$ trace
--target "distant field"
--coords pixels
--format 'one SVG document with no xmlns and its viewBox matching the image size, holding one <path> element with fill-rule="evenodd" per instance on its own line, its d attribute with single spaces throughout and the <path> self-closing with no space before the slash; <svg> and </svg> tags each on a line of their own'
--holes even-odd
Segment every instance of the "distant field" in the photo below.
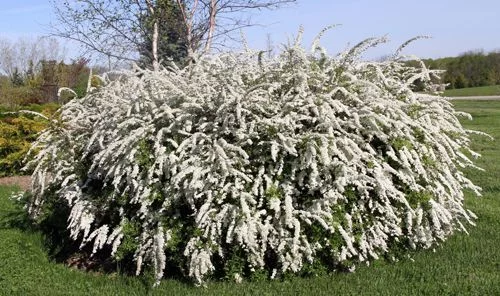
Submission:
<svg viewBox="0 0 500 296">
<path fill-rule="evenodd" d="M 445 90 L 443 94 L 445 96 L 451 97 L 472 96 L 489 96 L 500 95 L 500 85 L 495 85 L 495 86 L 473 87 L 469 88 L 455 89 Z"/>
<path fill-rule="evenodd" d="M 153 277 L 149 275 L 130 277 L 115 273 L 85 272 L 69 268 L 49 257 L 41 233 L 27 224 L 21 208 L 8 198 L 13 187 L 0 186 L 0 295 L 192 295 L 378 295 L 500 295 L 500 163 L 500 140 L 492 141 L 485 137 L 473 135 L 473 148 L 483 155 L 476 163 L 486 171 L 467 170 L 467 174 L 475 183 L 483 188 L 483 196 L 479 198 L 467 192 L 465 200 L 466 206 L 478 215 L 477 227 L 467 225 L 470 235 L 457 233 L 433 251 L 429 250 L 412 253 L 413 260 L 405 259 L 393 264 L 380 260 L 375 262 L 369 267 L 361 265 L 355 273 L 339 273 L 309 278 L 291 278 L 281 281 L 245 282 L 241 284 L 230 282 L 209 283 L 206 288 L 197 288 L 185 282 L 170 279 L 162 281 L 159 287 L 152 289 Z M 463 120 L 464 125 L 468 128 L 486 132 L 500 139 L 500 101 L 453 101 L 457 109 L 472 113 L 474 120 Z"/>
</svg>

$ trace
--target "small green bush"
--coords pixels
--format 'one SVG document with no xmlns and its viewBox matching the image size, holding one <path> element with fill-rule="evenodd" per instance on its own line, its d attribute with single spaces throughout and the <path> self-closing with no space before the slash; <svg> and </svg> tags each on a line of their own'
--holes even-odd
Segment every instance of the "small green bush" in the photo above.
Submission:
<svg viewBox="0 0 500 296">
<path fill-rule="evenodd" d="M 43 93 L 37 88 L 28 85 L 26 86 L 15 86 L 4 84 L 5 85 L 0 84 L 0 105 L 7 105 L 11 108 L 21 105 L 26 105 L 40 103 L 43 97 Z"/>
<path fill-rule="evenodd" d="M 23 162 L 31 146 L 31 143 L 35 141 L 40 132 L 48 126 L 48 120 L 35 115 L 23 113 L 17 113 L 20 109 L 33 111 L 49 116 L 55 112 L 59 106 L 55 104 L 38 105 L 34 104 L 27 106 L 14 108 L 4 107 L 0 106 L 0 176 L 9 176 L 32 173 L 29 171 L 21 172 L 25 163 Z"/>
<path fill-rule="evenodd" d="M 429 83 L 434 71 L 406 66 L 398 54 L 385 62 L 365 62 L 358 59 L 360 52 L 384 40 L 369 39 L 350 50 L 331 58 L 315 43 L 310 54 L 297 44 L 287 47 L 277 58 L 265 59 L 262 53 L 225 54 L 201 58 L 184 69 L 171 68 L 155 72 L 138 69 L 80 99 L 72 100 L 60 110 L 60 122 L 44 132 L 34 146 L 41 150 L 32 161 L 34 186 L 28 209 L 33 218 L 51 217 L 50 205 L 57 201 L 68 206 L 67 228 L 70 237 L 91 254 L 120 261 L 135 262 L 137 274 L 150 265 L 158 281 L 166 274 L 181 274 L 200 284 L 211 277 L 232 279 L 288 276 L 292 273 L 307 274 L 337 270 L 353 270 L 356 264 L 373 260 L 410 248 L 428 248 L 444 240 L 456 230 L 465 230 L 464 223 L 473 223 L 474 215 L 464 208 L 462 190 L 467 187 L 479 194 L 479 190 L 461 173 L 461 168 L 475 166 L 463 152 L 476 156 L 469 148 L 469 131 L 463 129 L 451 104 L 445 98 L 412 92 L 411 86 L 416 79 Z"/>
</svg>

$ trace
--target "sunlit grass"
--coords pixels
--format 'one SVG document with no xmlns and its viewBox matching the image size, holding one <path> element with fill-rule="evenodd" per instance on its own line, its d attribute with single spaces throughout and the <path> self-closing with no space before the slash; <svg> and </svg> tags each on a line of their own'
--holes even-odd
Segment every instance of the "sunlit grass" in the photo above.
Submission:
<svg viewBox="0 0 500 296">
<path fill-rule="evenodd" d="M 458 89 L 453 89 L 445 90 L 443 94 L 445 96 L 451 97 L 474 96 L 489 96 L 500 95 L 500 85 L 496 85 L 492 86 L 474 87 Z"/>
</svg>

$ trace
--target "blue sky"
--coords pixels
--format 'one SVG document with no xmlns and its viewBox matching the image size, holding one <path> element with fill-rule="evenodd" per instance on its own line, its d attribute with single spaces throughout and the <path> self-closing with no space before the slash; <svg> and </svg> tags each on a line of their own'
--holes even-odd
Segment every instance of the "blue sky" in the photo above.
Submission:
<svg viewBox="0 0 500 296">
<path fill-rule="evenodd" d="M 18 36 L 27 37 L 36 37 L 47 33 L 46 27 L 53 17 L 51 4 L 46 0 L 23 0 L 19 1 L 13 0 L 0 0 L 1 7 L 0 12 L 0 37 L 15 38 Z"/>
<path fill-rule="evenodd" d="M 500 0 L 494 0 L 417 0 L 411 1 L 401 0 L 298 0 L 297 4 L 275 11 L 261 11 L 252 14 L 252 20 L 262 25 L 244 31 L 251 47 L 259 49 L 266 47 L 266 38 L 269 33 L 275 45 L 285 42 L 287 38 L 295 35 L 301 24 L 305 29 L 304 44 L 309 45 L 314 36 L 323 28 L 331 24 L 341 24 L 341 26 L 330 31 L 323 39 L 322 43 L 330 52 L 335 53 L 368 37 L 387 35 L 391 42 L 368 52 L 367 57 L 376 58 L 390 53 L 404 41 L 418 35 L 432 35 L 432 39 L 418 41 L 405 51 L 409 54 L 414 54 L 424 58 L 433 57 L 455 56 L 469 50 L 484 49 L 485 51 L 500 50 Z M 0 11 L 0 38 L 15 39 L 20 36 L 36 37 L 48 33 L 48 24 L 54 19 L 52 7 L 48 0 L 0 0 L 2 7 Z M 72 45 L 67 45 L 72 53 Z"/>
</svg>

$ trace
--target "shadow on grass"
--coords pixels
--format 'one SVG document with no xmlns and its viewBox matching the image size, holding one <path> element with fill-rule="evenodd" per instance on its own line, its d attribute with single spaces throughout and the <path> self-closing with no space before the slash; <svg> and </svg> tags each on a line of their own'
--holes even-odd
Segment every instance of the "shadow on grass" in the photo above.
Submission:
<svg viewBox="0 0 500 296">
<path fill-rule="evenodd" d="M 110 247 L 106 246 L 98 253 L 91 257 L 93 245 L 89 244 L 80 248 L 80 241 L 74 241 L 70 236 L 69 230 L 67 228 L 67 220 L 70 210 L 66 204 L 58 202 L 51 205 L 50 214 L 44 213 L 35 221 L 30 217 L 25 209 L 23 209 L 24 204 L 23 200 L 9 199 L 5 198 L 0 204 L 0 230 L 16 230 L 28 234 L 41 234 L 42 250 L 52 262 L 65 265 L 68 269 L 73 268 L 85 272 L 97 274 L 107 275 L 115 273 L 121 276 L 133 278 L 139 282 L 148 293 L 152 293 L 155 280 L 154 273 L 151 266 L 144 267 L 143 273 L 139 276 L 135 276 L 135 270 L 136 266 L 133 258 L 133 254 L 120 261 L 112 260 L 109 255 L 111 251 Z M 173 280 L 184 286 L 189 287 L 193 286 L 192 282 L 180 273 L 172 272 L 166 275 L 164 279 Z M 173 270 L 175 266 L 170 262 L 166 269 Z M 13 195 L 9 191 L 6 196 Z"/>
<path fill-rule="evenodd" d="M 38 228 L 29 217 L 26 210 L 24 208 L 24 196 L 20 199 L 14 198 L 15 196 L 19 196 L 19 194 L 23 194 L 23 192 L 19 190 L 19 186 L 14 186 L 12 187 L 0 187 L 0 189 L 4 189 L 0 193 L 0 194 L 6 196 L 5 200 L 0 200 L 0 208 L 3 208 L 0 214 L 0 230 L 14 229 L 18 229 L 24 232 L 33 232 L 38 231 Z"/>
<path fill-rule="evenodd" d="M 66 203 L 59 201 L 53 201 L 46 205 L 50 208 L 39 216 L 36 221 L 30 218 L 27 211 L 22 208 L 26 202 L 11 200 L 6 204 L 7 211 L 0 213 L 0 230 L 16 229 L 23 232 L 41 234 L 43 250 L 53 262 L 86 272 L 107 275 L 115 273 L 121 276 L 125 276 L 136 279 L 148 293 L 153 291 L 155 280 L 154 272 L 152 266 L 145 266 L 141 275 L 136 277 L 135 272 L 136 266 L 134 260 L 133 251 L 120 261 L 109 258 L 111 251 L 110 246 L 106 246 L 92 257 L 92 243 L 80 248 L 80 241 L 73 241 L 67 228 L 67 220 L 70 213 L 70 208 Z M 184 287 L 194 287 L 193 282 L 186 275 L 187 271 L 179 268 L 179 262 L 168 258 L 176 258 L 175 254 L 167 254 L 166 271 L 163 280 L 174 281 Z M 304 278 L 314 277 L 318 272 L 323 275 L 348 272 L 348 268 L 336 265 L 324 270 L 314 266 L 305 269 L 303 274 L 297 276 Z M 218 283 L 232 281 L 232 272 L 226 270 L 223 258 L 214 261 L 218 271 L 210 279 L 210 283 Z M 243 272 L 248 275 L 251 282 L 271 282 L 269 273 L 252 275 L 248 267 Z M 296 277 L 291 275 L 283 275 L 282 281 L 286 281 Z M 278 260 L 270 254 L 269 263 Z M 234 258 L 242 257 L 240 254 Z"/>
<path fill-rule="evenodd" d="M 21 210 L 14 210 L 16 211 L 11 211 L 5 214 L 0 217 L 0 229 L 3 230 L 12 229 L 16 229 L 20 230 L 24 232 L 35 232 L 39 230 L 37 226 L 31 221 L 25 211 Z"/>
</svg>

